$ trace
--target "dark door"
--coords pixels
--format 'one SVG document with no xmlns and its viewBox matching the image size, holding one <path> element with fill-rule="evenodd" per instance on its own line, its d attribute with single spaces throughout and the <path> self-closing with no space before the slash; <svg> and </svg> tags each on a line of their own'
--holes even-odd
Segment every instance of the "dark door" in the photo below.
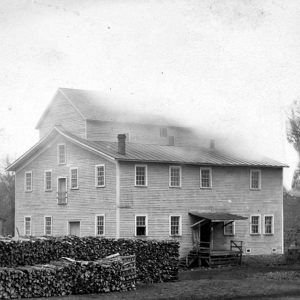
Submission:
<svg viewBox="0 0 300 300">
<path fill-rule="evenodd" d="M 203 242 L 210 242 L 211 232 L 211 222 L 206 222 L 201 226 L 200 231 L 200 241 Z"/>
</svg>

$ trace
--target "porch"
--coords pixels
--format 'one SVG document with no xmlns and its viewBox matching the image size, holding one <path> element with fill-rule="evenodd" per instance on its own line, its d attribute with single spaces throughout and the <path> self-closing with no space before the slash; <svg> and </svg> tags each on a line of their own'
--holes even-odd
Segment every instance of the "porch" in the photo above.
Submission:
<svg viewBox="0 0 300 300">
<path fill-rule="evenodd" d="M 193 212 L 188 212 L 192 219 L 192 223 L 191 228 L 192 232 L 193 248 L 185 259 L 184 263 L 187 268 L 196 265 L 206 267 L 213 267 L 225 265 L 239 265 L 242 263 L 243 245 L 243 241 L 237 240 L 233 240 L 234 234 L 234 220 L 246 220 L 246 217 L 225 213 L 205 213 L 192 211 Z M 229 234 L 224 234 L 229 231 Z"/>
</svg>

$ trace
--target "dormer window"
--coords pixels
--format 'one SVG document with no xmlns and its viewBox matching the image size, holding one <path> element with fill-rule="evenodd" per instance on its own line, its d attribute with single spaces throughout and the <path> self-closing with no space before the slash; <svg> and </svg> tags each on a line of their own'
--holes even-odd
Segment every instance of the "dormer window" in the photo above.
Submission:
<svg viewBox="0 0 300 300">
<path fill-rule="evenodd" d="M 58 158 L 58 164 L 66 164 L 66 145 L 64 144 L 58 144 L 58 152 L 57 150 Z"/>
</svg>

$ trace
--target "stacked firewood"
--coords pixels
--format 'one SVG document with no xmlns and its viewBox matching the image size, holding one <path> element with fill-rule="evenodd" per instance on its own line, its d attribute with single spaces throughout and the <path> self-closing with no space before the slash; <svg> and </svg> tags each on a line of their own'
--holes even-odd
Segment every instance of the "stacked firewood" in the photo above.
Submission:
<svg viewBox="0 0 300 300">
<path fill-rule="evenodd" d="M 93 261 L 101 259 L 114 253 L 119 253 L 123 256 L 132 255 L 136 255 L 137 277 L 138 280 L 144 282 L 156 282 L 176 280 L 178 275 L 178 267 L 179 243 L 175 241 L 163 241 L 132 239 L 107 239 L 95 237 L 84 237 L 67 236 L 63 237 L 49 237 L 22 239 L 18 241 L 8 240 L 0 240 L 0 266 L 5 267 L 9 267 L 40 264 L 45 264 L 51 261 L 56 261 L 65 256 L 78 260 Z"/>
<path fill-rule="evenodd" d="M 27 266 L 11 268 L 0 268 L 0 299 L 6 299 L 59 296 L 73 294 L 79 294 L 98 293 L 116 291 L 126 291 L 135 289 L 136 273 L 135 256 L 123 257 L 119 255 L 115 255 L 98 261 L 76 261 L 72 259 L 66 258 L 45 265 Z"/>
</svg>

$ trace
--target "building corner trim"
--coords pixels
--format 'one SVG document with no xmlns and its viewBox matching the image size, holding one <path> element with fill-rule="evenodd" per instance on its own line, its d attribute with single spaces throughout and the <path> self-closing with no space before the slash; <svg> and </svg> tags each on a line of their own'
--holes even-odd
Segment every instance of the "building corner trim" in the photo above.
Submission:
<svg viewBox="0 0 300 300">
<path fill-rule="evenodd" d="M 116 239 L 120 238 L 120 165 L 118 161 L 116 161 Z"/>
</svg>

